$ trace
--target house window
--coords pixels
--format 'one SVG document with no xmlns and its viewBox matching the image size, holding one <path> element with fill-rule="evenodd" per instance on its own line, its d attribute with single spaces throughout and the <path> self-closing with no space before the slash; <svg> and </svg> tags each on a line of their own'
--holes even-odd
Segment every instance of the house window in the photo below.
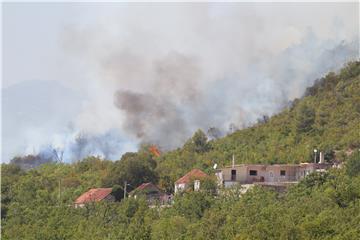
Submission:
<svg viewBox="0 0 360 240">
<path fill-rule="evenodd" d="M 236 181 L 236 170 L 231 170 L 231 181 Z"/>
<path fill-rule="evenodd" d="M 284 170 L 280 170 L 280 176 L 286 176 L 286 171 Z"/>
<path fill-rule="evenodd" d="M 250 170 L 249 175 L 252 176 L 257 176 L 257 170 Z"/>
</svg>

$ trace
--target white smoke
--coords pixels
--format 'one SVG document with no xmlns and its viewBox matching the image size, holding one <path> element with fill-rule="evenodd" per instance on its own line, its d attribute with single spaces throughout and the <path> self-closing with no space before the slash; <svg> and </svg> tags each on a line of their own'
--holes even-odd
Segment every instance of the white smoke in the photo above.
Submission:
<svg viewBox="0 0 360 240">
<path fill-rule="evenodd" d="M 75 133 L 83 132 L 95 139 L 97 135 L 106 136 L 111 141 L 112 136 L 105 135 L 111 129 L 117 129 L 121 144 L 145 142 L 155 143 L 166 149 L 180 146 L 198 127 L 206 130 L 211 127 L 217 127 L 226 132 L 231 124 L 239 128 L 250 125 L 263 115 L 271 115 L 281 110 L 289 101 L 301 96 L 306 88 L 315 80 L 329 71 L 337 70 L 346 62 L 359 57 L 359 48 L 358 3 L 214 3 L 210 4 L 196 3 L 161 3 L 157 4 L 143 3 L 129 4 L 120 3 L 91 5 L 85 6 L 97 14 L 89 17 L 92 21 L 87 24 L 68 24 L 62 33 L 60 41 L 62 45 L 65 61 L 75 65 L 80 62 L 85 77 L 71 82 L 63 81 L 65 85 L 85 92 L 87 96 L 86 101 L 82 101 L 79 112 L 72 121 Z M 99 149 L 99 144 L 90 144 L 88 148 Z"/>
<path fill-rule="evenodd" d="M 166 148 L 173 148 L 179 146 L 198 128 L 218 127 L 225 132 L 231 123 L 238 128 L 247 126 L 263 115 L 271 115 L 277 112 L 291 100 L 302 95 L 305 89 L 317 78 L 329 71 L 338 69 L 343 64 L 358 57 L 358 35 L 355 30 L 352 35 L 347 31 L 356 29 L 356 22 L 347 22 L 351 18 L 359 15 L 350 9 L 351 5 L 329 4 L 240 4 L 162 4 L 154 5 L 140 4 L 127 6 L 118 10 L 119 15 L 101 18 L 94 29 L 72 27 L 65 32 L 64 41 L 67 50 L 76 57 L 80 54 L 97 73 L 97 81 L 114 100 L 122 119 L 117 126 L 142 141 L 157 143 Z M 336 6 L 343 7 L 337 14 L 329 14 L 325 9 L 332 9 Z M 306 18 L 298 12 L 308 12 L 312 14 Z M 320 22 L 316 19 L 326 19 L 331 23 Z M 79 42 L 85 42 L 85 47 L 79 46 Z"/>
</svg>

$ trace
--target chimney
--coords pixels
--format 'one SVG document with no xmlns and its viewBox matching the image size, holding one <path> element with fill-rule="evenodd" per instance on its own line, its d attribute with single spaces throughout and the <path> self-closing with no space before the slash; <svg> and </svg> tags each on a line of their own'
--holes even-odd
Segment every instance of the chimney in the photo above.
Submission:
<svg viewBox="0 0 360 240">
<path fill-rule="evenodd" d="M 321 151 L 320 153 L 320 161 L 319 162 L 320 164 L 325 163 L 324 156 L 324 155 Z"/>
<path fill-rule="evenodd" d="M 200 180 L 195 180 L 194 183 L 194 191 L 199 191 L 200 189 Z"/>
</svg>

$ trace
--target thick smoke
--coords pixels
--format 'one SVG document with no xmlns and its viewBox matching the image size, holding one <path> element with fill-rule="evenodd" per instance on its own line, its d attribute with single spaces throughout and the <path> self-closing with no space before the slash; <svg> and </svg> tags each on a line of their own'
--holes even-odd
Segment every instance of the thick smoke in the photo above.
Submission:
<svg viewBox="0 0 360 240">
<path fill-rule="evenodd" d="M 153 78 L 149 91 L 142 93 L 129 90 L 118 90 L 115 94 L 115 105 L 125 113 L 125 120 L 123 124 L 124 129 L 138 138 L 143 142 L 161 145 L 163 148 L 167 149 L 179 146 L 189 135 L 193 129 L 191 127 L 191 121 L 189 124 L 189 106 L 195 107 L 200 104 L 202 97 L 202 93 L 196 86 L 200 76 L 200 71 L 193 58 L 173 52 L 162 59 L 158 60 L 153 63 Z"/>
<path fill-rule="evenodd" d="M 164 150 L 181 146 L 198 128 L 208 131 L 212 138 L 249 126 L 259 119 L 277 113 L 292 100 L 302 96 L 306 88 L 329 71 L 335 71 L 351 60 L 359 58 L 359 18 L 358 3 L 227 3 L 221 4 L 179 3 L 139 4 L 111 3 L 101 4 L 67 5 L 69 12 L 78 16 L 79 23 L 69 17 L 69 22 L 59 34 L 59 44 L 62 50 L 56 74 L 65 80 L 61 83 L 82 98 L 73 97 L 67 89 L 57 91 L 59 95 L 49 94 L 45 101 L 41 98 L 39 108 L 31 111 L 24 111 L 24 116 L 11 115 L 5 122 L 8 127 L 22 119 L 18 133 L 8 144 L 17 149 L 38 147 L 49 143 L 61 152 L 66 160 L 78 160 L 88 155 L 99 155 L 105 158 L 118 159 L 124 151 L 135 150 L 136 144 L 143 143 L 157 144 Z M 28 101 L 47 95 L 48 91 L 39 94 L 35 88 Z M 35 116 L 34 111 L 44 113 L 30 122 L 25 116 Z M 12 105 L 27 107 L 21 99 L 17 99 Z M 5 128 L 7 136 L 12 136 L 11 128 Z M 55 102 L 45 112 L 49 102 Z M 70 121 L 72 128 L 65 127 Z M 11 106 L 7 112 L 13 111 Z M 18 139 L 24 139 L 20 144 Z M 13 96 L 20 94 L 7 94 Z"/>
<path fill-rule="evenodd" d="M 179 112 L 177 107 L 170 101 L 147 94 L 143 94 L 126 91 L 118 91 L 115 95 L 115 105 L 125 112 L 126 118 L 124 125 L 124 129 L 134 134 L 145 142 L 164 145 L 161 139 L 165 132 L 171 133 L 172 137 L 181 141 L 185 137 L 187 137 L 187 124 L 181 113 Z M 176 125 L 179 131 L 174 131 Z M 169 148 L 174 146 L 165 146 Z"/>
<path fill-rule="evenodd" d="M 67 143 L 67 146 L 60 148 L 66 151 L 64 152 L 66 159 L 73 161 L 78 161 L 88 156 L 97 156 L 106 159 L 120 159 L 120 153 L 119 153 L 125 144 L 119 133 L 119 131 L 115 129 L 111 129 L 103 134 L 91 134 L 83 132 L 80 132 L 74 135 L 72 139 Z"/>
<path fill-rule="evenodd" d="M 343 30 L 344 26 L 339 18 L 325 14 L 322 10 L 338 6 L 302 4 L 295 6 L 283 4 L 274 5 L 262 4 L 209 5 L 182 4 L 178 5 L 159 5 L 148 8 L 144 6 L 130 7 L 131 11 L 114 18 L 108 26 L 99 24 L 103 34 L 97 35 L 95 30 L 73 28 L 64 39 L 68 50 L 73 53 L 72 42 L 87 42 L 87 48 L 76 49 L 76 53 L 88 59 L 90 65 L 96 66 L 99 84 L 105 91 L 114 96 L 114 104 L 123 117 L 117 126 L 140 142 L 155 143 L 166 149 L 180 146 L 196 129 L 201 128 L 205 131 L 213 127 L 219 128 L 224 133 L 251 125 L 264 115 L 271 115 L 279 111 L 293 99 L 301 96 L 306 88 L 329 71 L 335 71 L 348 61 L 358 58 L 359 51 L 358 42 L 359 33 L 353 32 L 351 36 Z M 317 21 L 319 14 L 333 24 L 327 27 L 328 33 L 323 33 L 322 24 Z M 304 20 L 303 15 L 291 13 L 291 10 L 298 12 L 306 12 L 310 7 L 315 14 Z M 356 31 L 357 25 L 345 27 Z M 142 16 L 141 20 L 134 16 Z"/>
<path fill-rule="evenodd" d="M 226 79 L 220 79 L 210 83 L 202 89 L 197 85 L 201 79 L 200 68 L 188 57 L 177 54 L 160 62 L 156 62 L 154 69 L 155 74 L 153 91 L 148 91 L 144 93 L 128 90 L 117 90 L 115 94 L 115 105 L 125 114 L 124 129 L 138 138 L 145 142 L 158 144 L 166 149 L 177 147 L 197 128 L 202 128 L 206 130 L 213 127 L 219 127 L 222 131 L 221 135 L 227 132 L 231 132 L 233 128 L 238 129 L 250 125 L 260 118 L 280 111 L 291 100 L 302 95 L 306 87 L 311 85 L 315 79 L 320 77 L 331 70 L 335 71 L 348 61 L 358 58 L 357 40 L 349 43 L 330 44 L 322 46 L 319 51 L 315 51 L 320 43 L 315 39 L 309 37 L 310 31 L 301 43 L 285 50 L 275 61 L 278 66 L 272 66 L 271 71 L 268 75 L 262 75 L 260 70 L 261 66 L 254 66 L 254 70 L 259 70 L 258 76 L 256 72 L 252 76 L 254 83 L 249 82 L 241 83 L 241 79 L 236 76 Z"/>
<path fill-rule="evenodd" d="M 254 64 L 249 71 L 254 71 L 244 79 L 237 75 L 223 77 L 200 86 L 203 82 L 201 78 L 203 74 L 199 65 L 192 57 L 175 54 L 168 56 L 163 60 L 154 62 L 154 77 L 149 91 L 142 89 L 146 93 L 128 90 L 118 90 L 115 94 L 115 105 L 125 114 L 124 129 L 133 134 L 142 141 L 158 144 L 166 149 L 177 147 L 198 128 L 205 130 L 214 127 L 221 129 L 222 135 L 237 129 L 249 126 L 261 117 L 271 115 L 279 111 L 295 98 L 301 96 L 306 88 L 312 84 L 315 79 L 321 77 L 329 71 L 335 71 L 342 67 L 345 62 L 359 58 L 357 40 L 350 42 L 333 42 L 325 43 L 318 40 L 310 29 L 301 42 L 288 48 L 276 57 L 273 62 Z"/>
</svg>

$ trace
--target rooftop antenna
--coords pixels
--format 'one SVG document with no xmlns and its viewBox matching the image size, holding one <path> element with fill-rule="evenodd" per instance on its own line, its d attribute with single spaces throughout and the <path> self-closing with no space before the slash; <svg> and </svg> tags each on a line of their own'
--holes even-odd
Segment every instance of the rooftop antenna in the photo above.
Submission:
<svg viewBox="0 0 360 240">
<path fill-rule="evenodd" d="M 235 166 L 235 158 L 233 153 L 232 158 L 232 168 L 236 167 Z"/>
</svg>

